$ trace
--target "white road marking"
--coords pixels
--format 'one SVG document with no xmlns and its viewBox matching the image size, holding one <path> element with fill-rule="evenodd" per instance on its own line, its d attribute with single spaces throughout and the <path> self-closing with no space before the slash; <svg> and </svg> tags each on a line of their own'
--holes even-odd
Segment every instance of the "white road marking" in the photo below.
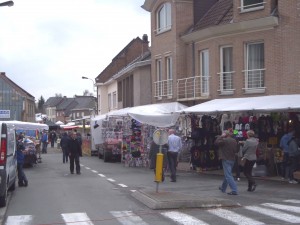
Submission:
<svg viewBox="0 0 300 225">
<path fill-rule="evenodd" d="M 84 167 L 88 170 L 90 170 L 90 168 L 88 167 Z"/>
<path fill-rule="evenodd" d="M 270 209 L 266 209 L 262 207 L 256 206 L 246 206 L 245 208 L 252 211 L 257 212 L 261 214 L 269 216 L 277 219 L 283 221 L 290 223 L 300 223 L 300 217 L 295 216 L 290 214 L 281 212 L 281 211 Z"/>
<path fill-rule="evenodd" d="M 87 215 L 86 213 L 67 213 L 65 214 L 61 214 L 63 218 L 64 222 L 72 224 L 81 225 L 93 225 L 93 224 L 90 219 Z"/>
<path fill-rule="evenodd" d="M 124 187 L 129 187 L 127 185 L 123 184 L 118 184 L 119 186 Z"/>
<path fill-rule="evenodd" d="M 300 203 L 300 200 L 291 199 L 289 200 L 285 200 L 282 202 L 293 203 Z"/>
<path fill-rule="evenodd" d="M 91 170 L 92 172 L 97 173 L 99 172 L 95 170 Z"/>
<path fill-rule="evenodd" d="M 230 221 L 236 224 L 241 225 L 261 225 L 265 224 L 265 223 L 255 220 L 245 216 L 243 216 L 231 211 L 223 209 L 213 209 L 207 211 L 212 214 L 222 218 Z"/>
<path fill-rule="evenodd" d="M 103 174 L 97 174 L 101 177 L 107 177 Z"/>
<path fill-rule="evenodd" d="M 126 225 L 148 225 L 142 219 L 142 218 L 136 215 L 131 211 L 112 211 L 110 212 L 121 224 Z"/>
<path fill-rule="evenodd" d="M 31 224 L 31 222 L 33 218 L 31 215 L 21 215 L 17 216 L 8 216 L 7 220 L 5 224 L 6 225 L 24 225 L 29 224 L 27 225 Z"/>
<path fill-rule="evenodd" d="M 289 211 L 289 212 L 300 213 L 300 207 L 285 205 L 279 204 L 269 203 L 265 203 L 261 205 L 265 206 L 270 207 L 277 209 Z"/>
<path fill-rule="evenodd" d="M 132 192 L 136 192 L 136 190 L 129 190 Z"/>
<path fill-rule="evenodd" d="M 194 217 L 180 212 L 174 211 L 169 211 L 167 212 L 162 212 L 161 214 L 166 217 L 174 221 L 178 224 L 187 225 L 209 225 L 203 221 L 200 220 Z"/>
<path fill-rule="evenodd" d="M 115 180 L 111 178 L 106 179 L 111 182 L 115 182 Z"/>
</svg>

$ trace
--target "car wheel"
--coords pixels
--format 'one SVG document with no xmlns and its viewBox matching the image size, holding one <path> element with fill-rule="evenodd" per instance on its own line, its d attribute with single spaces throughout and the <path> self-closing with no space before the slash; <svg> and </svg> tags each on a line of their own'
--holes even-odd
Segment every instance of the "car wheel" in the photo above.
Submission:
<svg viewBox="0 0 300 225">
<path fill-rule="evenodd" d="M 7 184 L 5 186 L 5 191 L 3 195 L 4 196 L 0 196 L 0 207 L 2 207 L 6 206 L 7 202 L 8 193 Z"/>
</svg>

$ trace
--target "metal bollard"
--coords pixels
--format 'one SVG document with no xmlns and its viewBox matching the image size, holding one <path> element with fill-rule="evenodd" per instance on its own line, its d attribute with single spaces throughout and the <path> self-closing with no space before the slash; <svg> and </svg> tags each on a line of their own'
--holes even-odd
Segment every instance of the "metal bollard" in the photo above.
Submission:
<svg viewBox="0 0 300 225">
<path fill-rule="evenodd" d="M 155 182 L 162 182 L 162 178 L 163 166 L 163 154 L 161 153 L 157 153 L 156 158 L 156 169 L 155 178 Z"/>
</svg>

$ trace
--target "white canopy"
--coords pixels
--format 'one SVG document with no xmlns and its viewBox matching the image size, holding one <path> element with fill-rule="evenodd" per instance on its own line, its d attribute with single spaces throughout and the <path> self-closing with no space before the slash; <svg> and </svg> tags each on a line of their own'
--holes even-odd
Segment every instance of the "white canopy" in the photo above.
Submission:
<svg viewBox="0 0 300 225">
<path fill-rule="evenodd" d="M 65 124 L 61 121 L 57 121 L 55 124 L 60 125 L 62 125 Z"/>
<path fill-rule="evenodd" d="M 147 105 L 133 107 L 129 109 L 128 115 L 138 121 L 145 124 L 151 125 L 157 127 L 167 127 L 174 126 L 177 121 L 180 114 L 179 111 L 183 110 L 183 109 L 187 108 L 186 106 L 180 103 L 176 102 L 172 102 L 170 103 L 151 104 Z"/>
<path fill-rule="evenodd" d="M 187 108 L 180 112 L 184 112 L 191 113 L 189 112 L 208 114 L 220 112 L 229 112 L 252 111 L 260 112 L 289 111 L 293 111 L 300 110 L 300 94 L 296 95 L 275 95 L 256 97 L 239 98 L 217 99 L 213 100 Z"/>
</svg>

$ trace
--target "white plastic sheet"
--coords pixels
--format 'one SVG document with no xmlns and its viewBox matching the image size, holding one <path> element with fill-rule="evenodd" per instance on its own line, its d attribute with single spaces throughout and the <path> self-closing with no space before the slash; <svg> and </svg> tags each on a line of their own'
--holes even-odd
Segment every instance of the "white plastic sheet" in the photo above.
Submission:
<svg viewBox="0 0 300 225">
<path fill-rule="evenodd" d="M 188 107 L 180 103 L 176 102 L 170 102 L 172 103 L 168 103 L 152 104 L 146 105 L 133 107 L 129 109 L 128 115 L 134 119 L 142 123 L 150 125 L 157 127 L 169 127 L 174 126 L 177 121 L 179 116 L 180 116 L 180 111 Z"/>
<path fill-rule="evenodd" d="M 286 111 L 293 111 L 300 110 L 300 97 L 299 93 L 294 95 L 275 95 L 256 97 L 239 98 L 217 99 L 213 100 L 187 108 L 180 112 L 184 112 L 191 113 L 191 112 L 198 113 L 208 114 L 220 112 L 233 112 L 250 111 L 263 112 Z"/>
</svg>

